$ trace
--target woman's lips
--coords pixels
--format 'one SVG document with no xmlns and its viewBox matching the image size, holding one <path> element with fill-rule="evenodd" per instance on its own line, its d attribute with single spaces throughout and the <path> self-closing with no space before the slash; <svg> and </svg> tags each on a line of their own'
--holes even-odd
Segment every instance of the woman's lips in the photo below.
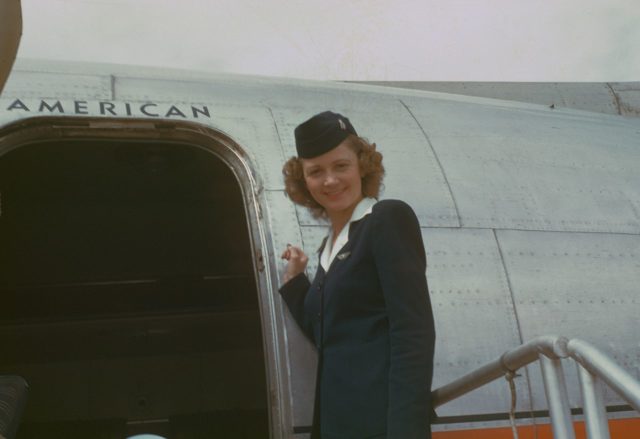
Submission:
<svg viewBox="0 0 640 439">
<path fill-rule="evenodd" d="M 345 189 L 342 189 L 342 190 L 331 192 L 325 192 L 325 196 L 331 199 L 333 199 L 337 198 L 344 193 Z"/>
</svg>

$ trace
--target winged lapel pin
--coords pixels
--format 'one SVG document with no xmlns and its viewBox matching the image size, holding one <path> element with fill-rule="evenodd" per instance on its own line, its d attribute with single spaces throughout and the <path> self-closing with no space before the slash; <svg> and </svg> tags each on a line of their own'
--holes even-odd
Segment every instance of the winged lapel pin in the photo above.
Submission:
<svg viewBox="0 0 640 439">
<path fill-rule="evenodd" d="M 343 260 L 350 256 L 351 252 L 349 251 L 339 254 L 335 257 L 339 260 Z"/>
</svg>

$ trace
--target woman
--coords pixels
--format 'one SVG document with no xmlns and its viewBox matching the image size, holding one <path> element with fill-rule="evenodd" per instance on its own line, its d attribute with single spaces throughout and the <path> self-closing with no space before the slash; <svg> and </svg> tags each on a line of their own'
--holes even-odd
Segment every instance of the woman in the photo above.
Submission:
<svg viewBox="0 0 640 439">
<path fill-rule="evenodd" d="M 435 333 L 425 274 L 426 258 L 418 221 L 413 211 L 406 203 L 396 200 L 376 201 L 384 172 L 381 154 L 359 136 L 347 118 L 333 112 L 322 112 L 295 128 L 297 157 L 292 157 L 283 168 L 287 193 L 293 201 L 309 208 L 315 216 L 327 218 L 330 223 L 329 232 L 319 251 L 321 261 L 311 284 L 304 273 L 308 258 L 300 248 L 289 245 L 282 255 L 288 262 L 280 292 L 299 326 L 318 348 L 319 357 L 312 438 L 350 438 L 424 439 L 430 437 L 429 417 L 432 411 L 430 397 Z"/>
</svg>

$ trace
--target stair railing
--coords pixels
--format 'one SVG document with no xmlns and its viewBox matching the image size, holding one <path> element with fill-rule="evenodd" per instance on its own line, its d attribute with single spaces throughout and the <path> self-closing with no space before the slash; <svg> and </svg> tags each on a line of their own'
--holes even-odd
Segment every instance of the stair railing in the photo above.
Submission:
<svg viewBox="0 0 640 439">
<path fill-rule="evenodd" d="M 518 369 L 536 361 L 540 361 L 544 386 L 547 399 L 553 434 L 555 439 L 575 439 L 566 384 L 561 360 L 571 358 L 577 363 L 578 373 L 583 400 L 583 410 L 588 439 L 610 439 L 602 389 L 602 382 L 606 383 L 611 389 L 640 413 L 640 382 L 594 346 L 582 340 L 549 335 L 539 337 L 506 352 L 497 359 L 432 392 L 434 408 L 442 405 L 503 376 L 513 376 Z"/>
</svg>

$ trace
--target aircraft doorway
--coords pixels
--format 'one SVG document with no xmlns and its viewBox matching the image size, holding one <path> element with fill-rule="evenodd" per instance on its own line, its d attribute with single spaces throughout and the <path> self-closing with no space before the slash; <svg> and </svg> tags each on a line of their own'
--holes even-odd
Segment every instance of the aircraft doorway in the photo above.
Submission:
<svg viewBox="0 0 640 439">
<path fill-rule="evenodd" d="M 46 438 L 123 438 L 140 434 L 157 434 L 168 439 L 209 438 L 269 438 L 269 422 L 262 331 L 251 241 L 242 191 L 233 172 L 220 158 L 205 149 L 177 142 L 107 139 L 68 139 L 31 142 L 0 156 L 0 294 L 3 300 L 0 309 L 0 374 L 20 374 L 28 381 L 31 390 L 17 439 Z"/>
</svg>

